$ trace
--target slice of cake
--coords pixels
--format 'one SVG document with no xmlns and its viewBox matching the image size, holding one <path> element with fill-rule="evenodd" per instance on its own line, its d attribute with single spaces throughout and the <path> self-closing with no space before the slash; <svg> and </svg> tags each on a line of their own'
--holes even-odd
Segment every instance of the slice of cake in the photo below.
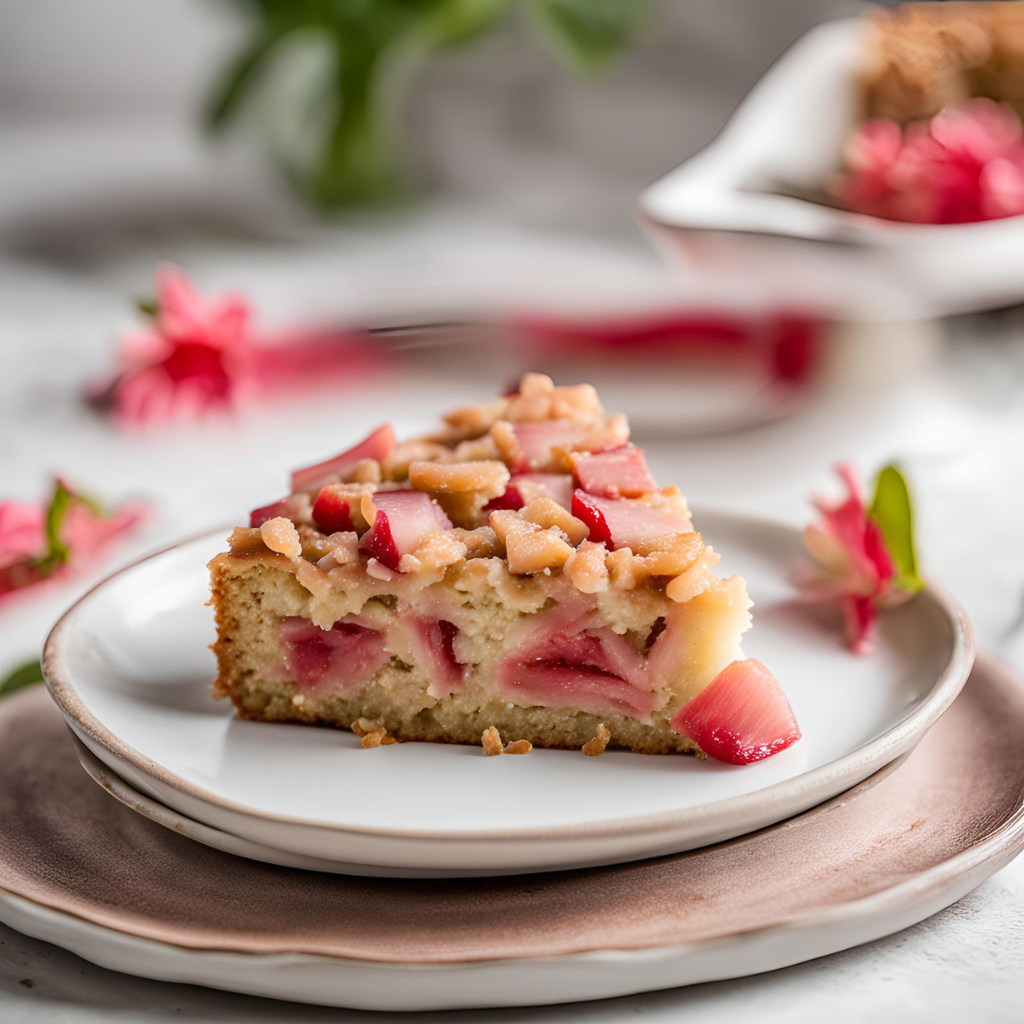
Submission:
<svg viewBox="0 0 1024 1024">
<path fill-rule="evenodd" d="M 719 557 L 693 529 L 685 500 L 676 486 L 659 489 L 621 414 L 606 415 L 592 386 L 557 387 L 544 375 L 526 374 L 514 394 L 449 413 L 437 433 L 400 444 L 386 425 L 340 456 L 293 472 L 290 496 L 253 512 L 249 528 L 238 527 L 210 565 L 218 634 L 216 696 L 228 696 L 245 719 L 338 725 L 363 735 L 363 745 L 409 740 L 483 744 L 487 753 L 522 752 L 534 745 L 602 751 L 609 746 L 650 753 L 705 753 L 740 764 L 759 759 L 793 743 L 800 733 L 780 687 L 762 665 L 740 661 L 740 638 L 751 622 L 744 579 L 714 573 Z"/>
</svg>

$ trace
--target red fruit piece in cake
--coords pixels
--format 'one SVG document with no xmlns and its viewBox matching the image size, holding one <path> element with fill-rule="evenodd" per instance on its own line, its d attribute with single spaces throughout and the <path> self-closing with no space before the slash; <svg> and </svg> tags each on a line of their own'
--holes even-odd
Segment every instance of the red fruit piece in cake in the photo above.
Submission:
<svg viewBox="0 0 1024 1024">
<path fill-rule="evenodd" d="M 731 663 L 714 678 L 711 683 L 677 713 L 670 724 L 673 730 L 694 740 L 709 757 L 732 764 L 749 764 L 769 757 L 787 748 L 801 737 L 801 732 L 791 708 L 778 682 L 767 668 L 755 658 Z"/>
<path fill-rule="evenodd" d="M 539 497 L 548 498 L 570 511 L 574 486 L 573 478 L 569 474 L 538 472 L 529 472 L 513 475 L 510 481 L 510 487 L 515 487 L 523 497 L 525 505 Z"/>
<path fill-rule="evenodd" d="M 692 523 L 688 514 L 667 506 L 650 506 L 634 500 L 601 498 L 578 489 L 573 496 L 571 513 L 589 527 L 589 541 L 606 543 L 611 551 L 623 547 L 636 548 L 642 541 L 673 533 L 692 532 Z"/>
<path fill-rule="evenodd" d="M 543 469 L 551 462 L 551 451 L 554 446 L 569 448 L 585 440 L 589 433 L 588 429 L 567 419 L 551 419 L 539 421 L 525 421 L 514 423 L 511 428 L 516 440 L 517 446 L 515 464 L 511 467 L 517 474 Z"/>
<path fill-rule="evenodd" d="M 648 685 L 644 658 L 608 627 L 579 631 L 580 618 L 573 622 L 565 610 L 557 608 L 547 613 L 521 637 L 513 652 L 498 667 L 497 678 L 501 687 L 516 703 L 526 706 L 576 707 L 593 714 L 620 714 L 646 720 L 653 710 L 655 698 Z"/>
<path fill-rule="evenodd" d="M 567 510 L 571 510 L 572 496 L 575 484 L 572 476 L 568 474 L 541 472 L 529 472 L 513 474 L 503 494 L 491 500 L 484 508 L 485 512 L 505 510 L 519 510 L 536 498 L 549 498 Z"/>
<path fill-rule="evenodd" d="M 320 531 L 327 534 L 354 530 L 349 501 L 341 496 L 335 487 L 329 485 L 320 490 L 312 507 L 312 517 Z"/>
<path fill-rule="evenodd" d="M 284 667 L 289 679 L 304 689 L 335 688 L 350 691 L 369 681 L 391 658 L 384 632 L 369 627 L 354 616 L 348 616 L 326 631 L 302 617 L 286 617 L 280 623 L 280 639 L 285 652 Z"/>
<path fill-rule="evenodd" d="M 431 697 L 443 698 L 462 690 L 467 668 L 458 661 L 454 648 L 454 642 L 459 630 L 452 622 L 446 620 L 417 618 L 413 617 L 405 621 L 414 652 L 428 669 L 432 680 L 427 691 Z"/>
<path fill-rule="evenodd" d="M 418 491 L 395 490 L 378 492 L 371 496 L 374 512 L 371 530 L 364 536 L 364 542 L 371 555 L 389 569 L 398 571 L 401 556 L 415 552 L 429 534 L 452 529 L 452 523 L 438 504 L 428 494 Z"/>
<path fill-rule="evenodd" d="M 646 463 L 642 449 L 632 445 L 626 445 L 617 449 L 596 453 L 573 453 L 571 457 L 574 475 L 579 488 L 590 494 L 606 498 L 637 497 L 657 491 L 657 485 Z"/>
<path fill-rule="evenodd" d="M 283 498 L 278 501 L 268 505 L 254 509 L 250 513 L 250 528 L 257 528 L 269 520 L 283 516 L 288 517 L 288 498 Z"/>
<path fill-rule="evenodd" d="M 495 511 L 516 511 L 524 507 L 526 503 L 520 491 L 517 487 L 510 484 L 501 495 L 490 500 L 483 507 L 483 512 L 488 513 Z"/>
<path fill-rule="evenodd" d="M 343 477 L 354 469 L 358 463 L 364 459 L 373 459 L 379 461 L 386 457 L 396 445 L 395 434 L 390 424 L 385 424 L 377 429 L 361 442 L 348 450 L 326 461 L 296 470 L 291 475 L 291 486 L 293 491 L 308 489 L 322 483 L 334 476 Z"/>
</svg>

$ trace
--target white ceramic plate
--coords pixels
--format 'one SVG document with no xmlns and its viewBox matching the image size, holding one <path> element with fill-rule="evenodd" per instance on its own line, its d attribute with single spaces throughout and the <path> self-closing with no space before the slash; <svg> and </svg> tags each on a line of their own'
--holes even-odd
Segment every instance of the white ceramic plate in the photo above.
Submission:
<svg viewBox="0 0 1024 1024">
<path fill-rule="evenodd" d="M 168 829 L 202 844 L 232 855 L 275 865 L 328 873 L 374 877 L 417 877 L 419 872 L 404 872 L 397 868 L 382 868 L 311 857 L 265 846 L 194 821 L 132 788 L 95 756 L 73 733 L 71 739 L 80 764 L 97 784 L 126 807 Z M 871 775 L 851 792 L 861 793 L 886 777 L 909 757 L 909 751 Z M 456 871 L 450 877 L 467 877 L 467 871 Z M 439 877 L 446 877 L 446 872 L 438 871 L 431 874 Z"/>
<path fill-rule="evenodd" d="M 656 239 L 695 267 L 731 268 L 751 289 L 758 284 L 777 300 L 823 306 L 851 317 L 908 317 L 960 313 L 1009 305 L 1024 299 L 1024 266 L 1018 257 L 1024 243 L 1024 216 L 971 224 L 935 225 L 904 224 L 860 215 L 800 196 L 822 193 L 825 182 L 842 166 L 842 146 L 857 117 L 857 89 L 854 68 L 864 31 L 862 19 L 844 19 L 819 26 L 806 33 L 760 80 L 713 143 L 641 192 L 637 208 Z"/>
<path fill-rule="evenodd" d="M 697 517 L 704 534 L 725 557 L 723 569 L 744 574 L 755 602 L 755 622 L 744 651 L 768 664 L 784 685 L 805 737 L 787 751 L 754 766 L 738 767 L 682 757 L 644 757 L 616 751 L 594 760 L 570 751 L 538 750 L 526 757 L 483 758 L 478 747 L 410 743 L 364 751 L 348 732 L 240 721 L 208 693 L 215 666 L 207 646 L 215 636 L 207 599 L 206 561 L 222 548 L 224 530 L 181 544 L 119 572 L 83 598 L 53 629 L 43 661 L 50 691 L 84 745 L 133 787 L 200 823 L 275 849 L 402 874 L 496 874 L 590 866 L 677 852 L 743 834 L 805 810 L 860 782 L 916 744 L 961 689 L 974 658 L 970 624 L 958 603 L 934 586 L 882 620 L 877 653 L 867 659 L 849 654 L 831 613 L 795 603 L 786 578 L 800 549 L 799 533 L 791 528 L 727 515 Z"/>
</svg>

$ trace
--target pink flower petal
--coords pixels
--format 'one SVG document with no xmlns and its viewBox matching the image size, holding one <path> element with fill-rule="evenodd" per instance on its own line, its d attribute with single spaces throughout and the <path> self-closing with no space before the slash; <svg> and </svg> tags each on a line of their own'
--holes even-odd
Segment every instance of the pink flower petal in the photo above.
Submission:
<svg viewBox="0 0 1024 1024">
<path fill-rule="evenodd" d="M 879 607 L 891 602 L 896 566 L 878 523 L 869 518 L 858 475 L 850 464 L 840 464 L 835 467 L 847 490 L 847 498 L 833 503 L 819 498 L 813 500 L 822 517 L 820 523 L 809 525 L 804 532 L 805 546 L 814 566 L 805 566 L 794 580 L 806 600 L 840 600 L 844 615 L 848 642 L 854 651 L 862 653 L 868 650 L 870 637 Z"/>
<path fill-rule="evenodd" d="M 45 509 L 36 504 L 9 501 L 0 504 L 0 565 L 8 564 L 26 556 L 38 555 L 45 546 L 44 526 L 45 516 Z"/>
</svg>

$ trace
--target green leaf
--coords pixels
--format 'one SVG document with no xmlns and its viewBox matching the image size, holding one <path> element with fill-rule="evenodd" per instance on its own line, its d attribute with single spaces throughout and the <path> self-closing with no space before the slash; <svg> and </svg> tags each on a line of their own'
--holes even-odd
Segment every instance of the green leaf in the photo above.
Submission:
<svg viewBox="0 0 1024 1024">
<path fill-rule="evenodd" d="M 896 587 L 910 593 L 918 592 L 924 585 L 918 574 L 914 543 L 912 507 L 908 488 L 904 477 L 894 465 L 886 465 L 879 474 L 876 480 L 874 496 L 868 514 L 879 526 L 897 569 Z"/>
<path fill-rule="evenodd" d="M 636 36 L 646 20 L 646 3 L 642 0 L 531 0 L 530 7 L 540 27 L 556 47 L 564 53 L 570 61 L 585 72 L 596 72 L 621 53 Z"/>
<path fill-rule="evenodd" d="M 58 480 L 46 514 L 44 532 L 47 545 L 47 554 L 36 564 L 45 573 L 52 572 L 56 567 L 67 562 L 70 556 L 70 550 L 61 538 L 60 533 L 66 514 L 74 497 L 71 491 L 66 488 L 62 481 Z"/>
<path fill-rule="evenodd" d="M 460 45 L 476 38 L 493 25 L 505 9 L 506 0 L 438 0 L 424 15 L 420 35 L 427 46 L 436 47 Z"/>
<path fill-rule="evenodd" d="M 136 307 L 139 312 L 148 317 L 156 317 L 159 311 L 157 300 L 151 296 L 147 298 L 140 298 L 136 300 Z"/>
<path fill-rule="evenodd" d="M 22 688 L 42 682 L 43 678 L 40 661 L 32 661 L 21 666 L 5 677 L 0 683 L 0 697 L 8 695 Z"/>
</svg>

